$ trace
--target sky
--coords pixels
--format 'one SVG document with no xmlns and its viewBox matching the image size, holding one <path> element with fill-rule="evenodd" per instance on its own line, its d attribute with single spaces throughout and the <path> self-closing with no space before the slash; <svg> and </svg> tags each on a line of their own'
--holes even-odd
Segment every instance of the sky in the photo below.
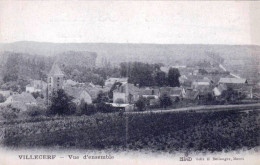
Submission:
<svg viewBox="0 0 260 165">
<path fill-rule="evenodd" d="M 212 2 L 198 1 L 193 2 L 187 1 L 182 2 L 162 1 L 87 1 L 72 0 L 62 1 L 34 1 L 30 0 L 24 1 L 0 0 L 0 43 L 6 43 L 20 41 L 33 41 L 46 42 L 69 43 L 78 42 L 105 43 L 147 43 L 170 44 L 222 44 L 237 45 L 249 44 L 260 45 L 260 37 L 259 33 L 260 25 L 260 15 L 259 11 L 260 7 L 260 2 L 238 1 L 239 2 L 231 1 Z"/>
</svg>

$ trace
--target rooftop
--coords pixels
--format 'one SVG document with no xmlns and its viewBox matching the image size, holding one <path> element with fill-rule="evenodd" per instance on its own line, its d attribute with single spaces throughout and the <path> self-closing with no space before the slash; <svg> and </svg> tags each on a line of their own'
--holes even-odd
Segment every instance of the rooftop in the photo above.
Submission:
<svg viewBox="0 0 260 165">
<path fill-rule="evenodd" d="M 29 93 L 24 92 L 20 94 L 16 94 L 9 97 L 12 97 L 13 101 L 16 102 L 21 102 L 26 103 L 31 102 L 31 103 L 35 102 L 36 104 L 36 99 Z"/>
<path fill-rule="evenodd" d="M 220 78 L 219 83 L 223 83 L 238 84 L 242 84 L 247 83 L 247 80 L 246 79 L 238 78 Z"/>
<path fill-rule="evenodd" d="M 51 76 L 64 76 L 63 72 L 62 72 L 57 63 L 54 63 L 51 69 L 51 70 L 48 75 Z"/>
</svg>

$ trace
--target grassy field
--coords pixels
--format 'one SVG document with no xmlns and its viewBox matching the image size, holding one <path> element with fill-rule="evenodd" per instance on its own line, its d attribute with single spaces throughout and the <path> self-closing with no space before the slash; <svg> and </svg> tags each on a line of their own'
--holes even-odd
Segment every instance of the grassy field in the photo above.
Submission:
<svg viewBox="0 0 260 165">
<path fill-rule="evenodd" d="M 162 113 L 131 114 L 123 115 L 118 113 L 104 114 L 96 114 L 92 116 L 81 116 L 61 117 L 35 122 L 38 120 L 28 120 L 24 122 L 20 121 L 16 123 L 12 122 L 2 123 L 1 126 L 5 128 L 5 136 L 2 141 L 2 145 L 12 148 L 29 147 L 48 147 L 77 149 L 93 149 L 97 150 L 110 149 L 117 151 L 124 150 L 144 150 L 170 152 L 181 151 L 214 151 L 233 150 L 245 148 L 250 149 L 259 146 L 260 142 L 259 138 L 260 132 L 260 112 L 255 110 L 247 112 L 226 111 L 216 112 L 199 113 L 193 112 Z"/>
</svg>

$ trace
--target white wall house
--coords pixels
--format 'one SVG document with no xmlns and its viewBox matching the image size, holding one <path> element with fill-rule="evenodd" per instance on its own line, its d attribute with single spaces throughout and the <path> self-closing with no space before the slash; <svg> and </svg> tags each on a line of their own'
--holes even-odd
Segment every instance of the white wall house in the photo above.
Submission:
<svg viewBox="0 0 260 165">
<path fill-rule="evenodd" d="M 39 93 L 45 91 L 47 87 L 47 83 L 41 80 L 32 80 L 31 79 L 30 84 L 29 83 L 26 87 L 26 92 L 30 93 L 39 92 Z"/>
</svg>

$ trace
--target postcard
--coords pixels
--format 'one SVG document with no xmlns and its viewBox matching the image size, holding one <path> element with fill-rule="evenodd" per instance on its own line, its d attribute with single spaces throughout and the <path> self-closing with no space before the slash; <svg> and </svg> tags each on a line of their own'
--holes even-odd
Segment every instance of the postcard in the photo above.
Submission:
<svg viewBox="0 0 260 165">
<path fill-rule="evenodd" d="M 87 165 L 112 164 L 139 165 L 148 164 L 159 165 L 186 164 L 253 165 L 260 164 L 260 31 L 260 2 L 254 1 L 94 1 L 72 0 L 8 0 L 0 2 L 0 165 L 60 165 L 81 164 Z"/>
</svg>

